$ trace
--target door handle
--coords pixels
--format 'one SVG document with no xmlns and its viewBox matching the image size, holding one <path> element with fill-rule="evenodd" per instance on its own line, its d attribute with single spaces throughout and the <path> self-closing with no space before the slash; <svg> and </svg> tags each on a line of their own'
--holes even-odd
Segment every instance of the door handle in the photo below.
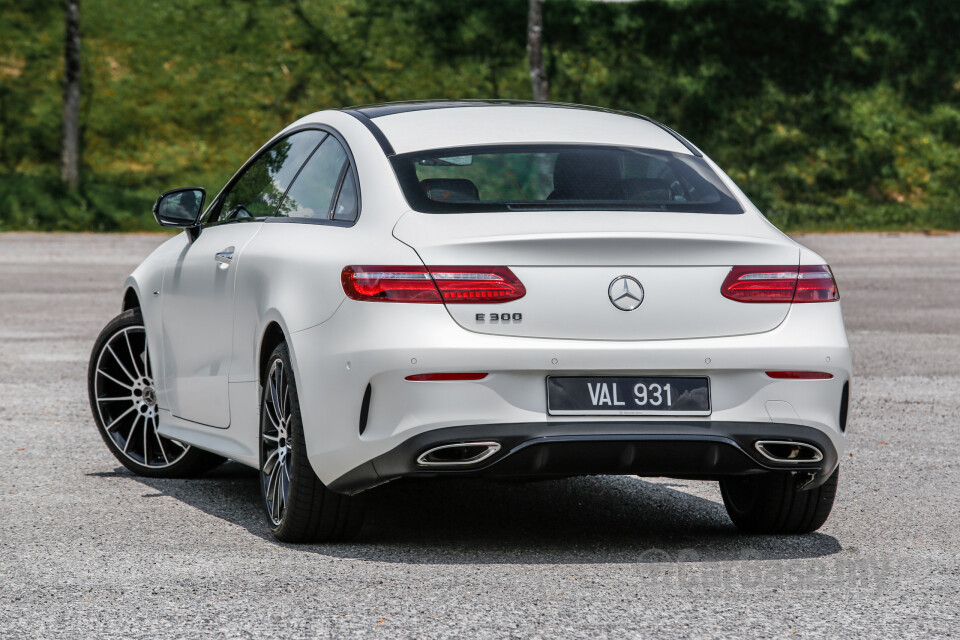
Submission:
<svg viewBox="0 0 960 640">
<path fill-rule="evenodd" d="M 234 250 L 226 250 L 215 254 L 215 260 L 218 264 L 220 269 L 225 269 L 230 266 L 234 254 Z"/>
</svg>

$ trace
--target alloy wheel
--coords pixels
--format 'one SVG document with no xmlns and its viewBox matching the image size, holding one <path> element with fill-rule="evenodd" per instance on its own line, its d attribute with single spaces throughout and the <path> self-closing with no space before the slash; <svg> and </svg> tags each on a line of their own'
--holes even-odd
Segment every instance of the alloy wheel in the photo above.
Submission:
<svg viewBox="0 0 960 640">
<path fill-rule="evenodd" d="M 116 446 L 117 451 L 134 464 L 160 470 L 176 463 L 189 451 L 189 446 L 158 434 L 158 420 L 157 395 L 147 346 L 145 327 L 131 326 L 119 330 L 106 341 L 97 359 L 94 380 L 95 405 L 105 432 Z"/>
<path fill-rule="evenodd" d="M 291 410 L 289 383 L 284 370 L 283 362 L 278 358 L 273 361 L 267 377 L 267 390 L 265 396 L 264 409 L 267 419 L 263 424 L 261 434 L 261 484 L 268 514 L 274 527 L 281 524 L 290 496 L 292 462 L 293 458 L 292 435 L 290 428 Z"/>
</svg>

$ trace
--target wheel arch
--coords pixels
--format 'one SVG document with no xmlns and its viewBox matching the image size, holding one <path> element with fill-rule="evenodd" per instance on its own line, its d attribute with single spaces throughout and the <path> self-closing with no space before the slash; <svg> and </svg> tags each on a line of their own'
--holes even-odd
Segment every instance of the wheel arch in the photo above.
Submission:
<svg viewBox="0 0 960 640">
<path fill-rule="evenodd" d="M 128 276 L 123 286 L 122 308 L 121 313 L 133 310 L 140 310 L 147 337 L 155 380 L 165 380 L 165 368 L 162 332 L 162 315 L 156 297 L 144 297 L 144 291 L 159 291 L 162 273 L 154 270 L 146 270 L 142 263 L 133 273 Z M 170 406 L 166 391 L 166 385 L 161 382 L 158 387 L 158 404 L 165 409 Z"/>
<path fill-rule="evenodd" d="M 141 308 L 141 304 L 138 292 L 136 290 L 133 286 L 128 285 L 124 292 L 121 312 L 122 311 L 128 311 L 128 310 Z"/>
<path fill-rule="evenodd" d="M 262 385 L 265 379 L 270 356 L 278 345 L 285 342 L 290 346 L 286 331 L 278 320 L 270 320 L 266 325 L 262 333 L 258 348 L 257 363 L 257 382 Z"/>
</svg>

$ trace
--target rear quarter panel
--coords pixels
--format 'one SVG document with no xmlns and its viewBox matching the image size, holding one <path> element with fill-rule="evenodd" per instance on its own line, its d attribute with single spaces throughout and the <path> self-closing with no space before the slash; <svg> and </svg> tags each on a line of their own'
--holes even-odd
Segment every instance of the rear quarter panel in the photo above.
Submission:
<svg viewBox="0 0 960 640">
<path fill-rule="evenodd" d="M 392 237 L 388 229 L 379 231 L 376 224 L 348 227 L 295 223 L 271 223 L 264 225 L 262 230 L 246 248 L 240 258 L 234 312 L 234 356 L 231 366 L 230 382 L 257 381 L 257 360 L 261 341 L 268 324 L 276 322 L 284 329 L 286 336 L 325 323 L 346 299 L 339 276 L 345 266 L 360 264 L 421 264 L 415 252 Z M 296 359 L 302 355 L 294 353 L 294 367 L 298 369 Z"/>
</svg>

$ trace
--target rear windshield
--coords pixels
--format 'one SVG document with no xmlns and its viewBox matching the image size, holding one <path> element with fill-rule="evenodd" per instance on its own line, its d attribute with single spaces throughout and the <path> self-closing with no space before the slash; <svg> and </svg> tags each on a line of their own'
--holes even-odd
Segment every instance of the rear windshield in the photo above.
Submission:
<svg viewBox="0 0 960 640">
<path fill-rule="evenodd" d="M 391 160 L 408 203 L 415 210 L 428 213 L 454 213 L 537 210 L 611 210 L 691 212 L 717 214 L 738 214 L 744 211 L 716 174 L 702 158 L 687 154 L 631 147 L 553 145 L 517 146 L 469 147 L 424 151 L 394 156 Z"/>
</svg>

